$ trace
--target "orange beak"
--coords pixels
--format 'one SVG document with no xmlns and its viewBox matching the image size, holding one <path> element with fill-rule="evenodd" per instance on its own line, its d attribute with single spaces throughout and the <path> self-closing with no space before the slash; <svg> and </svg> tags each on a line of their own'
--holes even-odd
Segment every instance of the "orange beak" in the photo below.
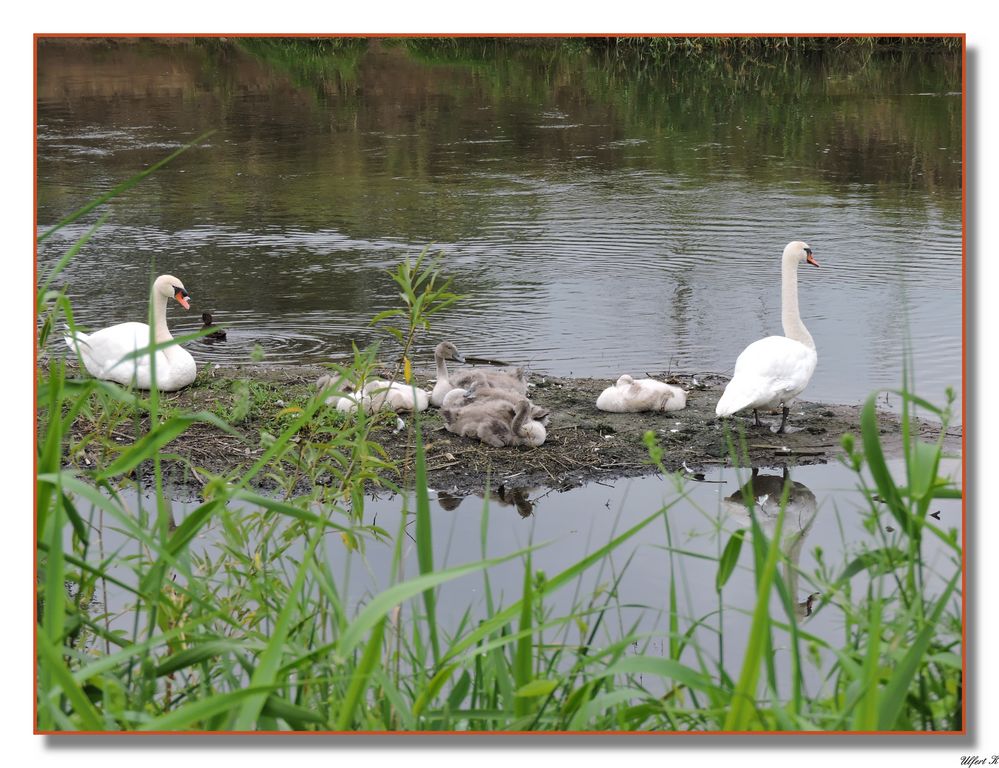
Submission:
<svg viewBox="0 0 999 768">
<path fill-rule="evenodd" d="M 190 305 L 188 300 L 190 295 L 186 296 L 180 291 L 175 292 L 175 298 L 178 303 L 184 308 L 189 311 Z"/>
<path fill-rule="evenodd" d="M 814 266 L 819 267 L 819 263 L 814 259 L 811 253 L 806 254 L 806 261 Z"/>
</svg>

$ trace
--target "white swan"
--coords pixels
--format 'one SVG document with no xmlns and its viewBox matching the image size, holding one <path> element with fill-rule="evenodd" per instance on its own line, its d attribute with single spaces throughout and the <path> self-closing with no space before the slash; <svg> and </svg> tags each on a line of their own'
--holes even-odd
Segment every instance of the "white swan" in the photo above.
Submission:
<svg viewBox="0 0 999 768">
<path fill-rule="evenodd" d="M 113 381 L 126 386 L 133 385 L 139 389 L 149 390 L 152 384 L 152 360 L 149 353 L 123 360 L 129 353 L 150 346 L 150 327 L 145 323 L 127 322 L 102 329 L 92 334 L 78 332 L 64 338 L 65 343 L 79 354 L 85 368 L 95 378 Z M 162 391 L 175 391 L 191 384 L 196 378 L 196 363 L 191 354 L 178 345 L 172 345 L 155 351 L 156 387 Z M 186 309 L 190 309 L 189 296 L 180 280 L 170 275 L 162 275 L 153 282 L 150 298 L 154 324 L 153 340 L 157 345 L 172 340 L 166 321 L 166 306 L 171 297 Z"/>
<path fill-rule="evenodd" d="M 649 378 L 635 380 L 629 375 L 625 374 L 618 379 L 615 385 L 607 388 L 596 399 L 596 407 L 601 410 L 611 412 L 668 411 L 682 410 L 686 405 L 686 393 L 683 389 Z"/>
<path fill-rule="evenodd" d="M 807 262 L 817 267 L 810 247 L 802 241 L 793 241 L 785 247 L 782 258 L 782 323 L 785 336 L 770 336 L 750 344 L 737 358 L 733 375 L 716 407 L 716 416 L 727 416 L 748 408 L 753 408 L 756 426 L 760 426 L 757 409 L 782 406 L 782 418 L 778 433 L 784 433 L 790 404 L 805 389 L 816 367 L 817 355 L 814 341 L 801 320 L 798 305 L 797 272 L 799 263 Z"/>
<path fill-rule="evenodd" d="M 498 388 L 509 389 L 523 395 L 527 392 L 527 383 L 523 369 L 518 368 L 514 373 L 481 370 L 468 368 L 449 373 L 445 361 L 449 359 L 464 363 L 464 359 L 458 352 L 454 344 L 450 342 L 441 342 L 435 349 L 435 358 L 437 379 L 430 396 L 430 404 L 438 407 L 442 407 L 444 396 L 454 388 L 468 389 L 471 385 L 478 383 Z"/>
</svg>

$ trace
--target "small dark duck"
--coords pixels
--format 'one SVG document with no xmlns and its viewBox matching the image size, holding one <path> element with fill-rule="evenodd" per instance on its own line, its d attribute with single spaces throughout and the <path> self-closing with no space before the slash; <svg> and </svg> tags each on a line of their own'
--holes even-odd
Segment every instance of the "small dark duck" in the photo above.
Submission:
<svg viewBox="0 0 999 768">
<path fill-rule="evenodd" d="M 226 331 L 219 328 L 203 337 L 205 341 L 209 342 L 222 341 L 226 340 Z M 217 327 L 213 325 L 212 318 L 212 314 L 208 312 L 203 312 L 202 317 L 204 324 L 202 330 L 204 330 Z"/>
</svg>

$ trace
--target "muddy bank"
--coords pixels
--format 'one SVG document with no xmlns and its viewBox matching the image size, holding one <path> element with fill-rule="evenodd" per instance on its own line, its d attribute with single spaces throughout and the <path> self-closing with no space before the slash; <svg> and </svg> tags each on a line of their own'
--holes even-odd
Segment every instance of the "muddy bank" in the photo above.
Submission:
<svg viewBox="0 0 999 768">
<path fill-rule="evenodd" d="M 493 448 L 446 431 L 439 413 L 431 410 L 425 422 L 427 464 L 432 488 L 462 491 L 482 488 L 487 475 L 497 483 L 567 488 L 591 482 L 644 475 L 659 471 L 651 462 L 643 436 L 651 429 L 663 451 L 662 461 L 667 471 L 701 472 L 712 466 L 778 467 L 826 463 L 842 455 L 841 436 L 848 432 L 859 434 L 860 406 L 798 402 L 792 410 L 785 435 L 775 434 L 781 414 L 760 414 L 764 427 L 754 427 L 752 413 L 724 421 L 715 418 L 714 409 L 728 378 L 716 374 L 655 376 L 689 390 L 687 407 L 680 412 L 619 414 L 600 412 L 593 403 L 610 380 L 534 377 L 530 398 L 551 411 L 547 441 L 539 448 Z M 901 456 L 900 424 L 896 415 L 886 411 L 877 414 L 886 455 Z M 396 460 L 405 461 L 408 445 L 403 432 L 383 443 Z M 961 429 L 952 427 L 946 436 L 950 450 L 961 451 Z M 920 422 L 917 430 L 928 439 L 936 439 L 940 425 Z"/>
<path fill-rule="evenodd" d="M 666 470 L 696 473 L 717 465 L 777 467 L 830 462 L 842 454 L 841 435 L 859 432 L 859 406 L 798 402 L 791 412 L 786 435 L 774 434 L 780 414 L 760 414 L 767 426 L 755 428 L 750 414 L 723 421 L 714 417 L 714 408 L 727 379 L 715 374 L 656 376 L 690 390 L 686 409 L 672 413 L 611 414 L 595 409 L 595 399 L 609 380 L 546 377 L 534 374 L 530 394 L 533 401 L 551 410 L 547 441 L 540 447 L 495 448 L 448 432 L 435 408 L 421 414 L 430 487 L 438 490 L 465 493 L 483 489 L 488 478 L 493 487 L 538 485 L 560 489 L 656 472 L 642 436 L 651 429 L 663 450 L 662 460 Z M 276 434 L 275 416 L 288 407 L 305 405 L 316 393 L 314 382 L 323 368 L 221 368 L 210 366 L 201 371 L 194 386 L 162 396 L 164 406 L 212 412 L 224 417 L 236 408 L 242 381 L 251 384 L 251 405 L 235 424 L 238 435 L 230 435 L 209 424 L 197 423 L 165 449 L 186 461 L 164 460 L 170 482 L 198 490 L 203 480 L 201 469 L 217 476 L 248 467 L 262 454 L 261 433 Z M 399 467 L 390 480 L 404 483 L 412 477 L 415 440 L 411 428 L 396 431 L 392 418 L 376 425 L 371 436 Z M 901 448 L 900 424 L 895 414 L 883 410 L 878 417 L 887 455 L 899 455 Z M 106 460 L 96 454 L 93 441 L 66 458 L 72 463 L 88 470 Z M 961 451 L 961 427 L 951 427 L 946 437 L 949 451 Z M 936 439 L 940 426 L 921 422 L 917 430 L 928 439 Z M 121 444 L 134 440 L 127 425 L 109 437 Z M 73 431 L 79 439 L 94 426 L 78 419 Z M 430 385 L 430 372 L 414 372 L 418 385 Z M 732 452 L 731 437 L 735 436 L 736 456 Z"/>
</svg>

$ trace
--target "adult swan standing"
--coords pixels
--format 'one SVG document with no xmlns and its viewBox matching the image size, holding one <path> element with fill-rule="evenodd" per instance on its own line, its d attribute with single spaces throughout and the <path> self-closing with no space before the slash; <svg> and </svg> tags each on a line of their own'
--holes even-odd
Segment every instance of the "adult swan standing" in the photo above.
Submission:
<svg viewBox="0 0 999 768">
<path fill-rule="evenodd" d="M 126 386 L 133 385 L 137 388 L 149 390 L 152 383 L 152 361 L 149 353 L 123 360 L 129 353 L 150 346 L 150 328 L 146 323 L 126 322 L 103 329 L 91 334 L 76 332 L 75 336 L 67 336 L 64 340 L 71 349 L 77 350 L 87 371 L 96 378 L 113 381 Z M 163 391 L 174 391 L 190 385 L 196 377 L 196 363 L 191 354 L 177 344 L 156 350 L 156 387 Z M 170 275 L 162 275 L 153 282 L 150 299 L 154 325 L 154 340 L 157 345 L 173 340 L 166 323 L 166 306 L 171 297 L 186 309 L 190 309 L 189 296 L 180 280 Z"/>
<path fill-rule="evenodd" d="M 782 324 L 785 336 L 769 336 L 750 344 L 737 358 L 734 373 L 716 407 L 716 417 L 728 416 L 745 409 L 753 408 L 756 426 L 761 426 L 757 409 L 782 406 L 782 418 L 778 433 L 784 433 L 790 404 L 805 389 L 816 367 L 817 355 L 814 341 L 800 318 L 798 303 L 797 273 L 799 263 L 807 262 L 817 267 L 811 248 L 803 241 L 792 241 L 784 248 L 782 259 Z"/>
</svg>

